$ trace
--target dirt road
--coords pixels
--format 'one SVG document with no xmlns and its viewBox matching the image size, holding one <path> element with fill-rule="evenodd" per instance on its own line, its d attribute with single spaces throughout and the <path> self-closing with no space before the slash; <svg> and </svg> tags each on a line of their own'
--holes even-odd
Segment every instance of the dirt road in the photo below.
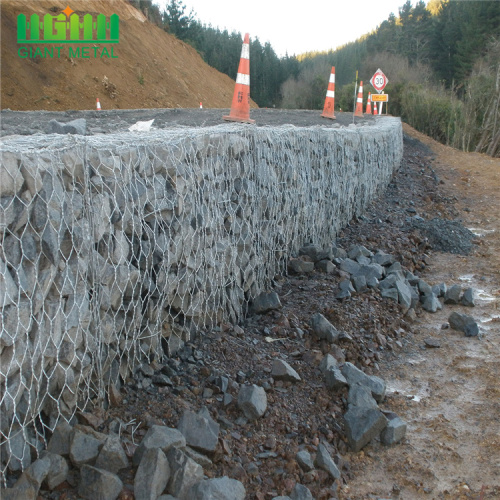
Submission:
<svg viewBox="0 0 500 500">
<path fill-rule="evenodd" d="M 439 186 L 445 197 L 452 200 L 466 226 L 479 236 L 479 250 L 468 256 L 434 252 L 430 255 L 430 265 L 422 275 L 430 282 L 462 283 L 479 291 L 476 309 L 457 306 L 452 309 L 470 314 L 480 319 L 483 335 L 473 339 L 464 337 L 461 333 L 440 327 L 447 322 L 450 309 L 446 307 L 436 314 L 424 313 L 417 319 L 415 334 L 404 343 L 404 348 L 395 358 L 382 360 L 380 375 L 388 381 L 391 391 L 385 406 L 396 412 L 408 422 L 407 440 L 402 444 L 388 449 L 377 445 L 358 454 L 349 454 L 354 477 L 342 491 L 342 498 L 351 500 L 375 498 L 428 499 L 500 499 L 500 212 L 500 160 L 477 154 L 463 153 L 439 144 L 406 126 L 405 132 L 427 144 L 436 155 L 433 165 L 438 176 L 444 183 Z M 442 347 L 428 350 L 423 340 L 430 337 L 437 339 Z"/>
</svg>

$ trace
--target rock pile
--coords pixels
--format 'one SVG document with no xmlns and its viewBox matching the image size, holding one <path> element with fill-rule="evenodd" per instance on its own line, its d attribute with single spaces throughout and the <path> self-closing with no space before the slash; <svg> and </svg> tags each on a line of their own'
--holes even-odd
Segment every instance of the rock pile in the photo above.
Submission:
<svg viewBox="0 0 500 500">
<path fill-rule="evenodd" d="M 213 498 L 224 500 L 245 500 L 245 488 L 239 481 L 226 477 L 209 479 L 204 477 L 202 464 L 211 463 L 210 458 L 199 452 L 210 453 L 214 451 L 219 437 L 219 427 L 205 407 L 197 415 L 186 411 L 176 429 L 158 425 L 152 425 L 131 457 L 134 468 L 133 493 L 136 500 L 176 499 L 181 500 L 207 500 Z M 72 484 L 77 490 L 79 497 L 89 500 L 114 500 L 127 491 L 118 473 L 132 467 L 119 435 L 114 433 L 107 435 L 96 431 L 91 427 L 78 424 L 72 427 L 63 420 L 57 426 L 49 443 L 47 451 L 43 451 L 38 459 L 26 468 L 12 487 L 1 490 L 3 499 L 36 500 L 41 488 L 52 491 L 64 482 Z"/>
<path fill-rule="evenodd" d="M 378 250 L 374 253 L 362 245 L 354 245 L 347 251 L 334 245 L 331 249 L 326 250 L 317 245 L 311 244 L 299 249 L 300 258 L 290 260 L 290 270 L 297 274 L 307 274 L 316 269 L 328 273 L 337 270 L 341 278 L 336 298 L 342 300 L 369 289 L 378 289 L 382 297 L 391 299 L 400 304 L 406 314 L 415 317 L 415 309 L 418 303 L 426 311 L 434 313 L 442 309 L 443 305 L 440 299 L 446 304 L 462 305 L 468 307 L 475 307 L 475 291 L 470 286 L 463 291 L 461 285 L 455 284 L 449 287 L 444 282 L 432 286 L 411 272 L 404 269 L 394 256 Z M 471 316 L 453 313 L 449 320 L 451 328 L 465 332 L 466 336 L 476 336 L 480 332 L 477 323 Z M 318 337 L 333 342 L 341 335 L 333 326 L 325 323 L 325 318 L 320 313 L 312 318 L 312 327 Z"/>
</svg>

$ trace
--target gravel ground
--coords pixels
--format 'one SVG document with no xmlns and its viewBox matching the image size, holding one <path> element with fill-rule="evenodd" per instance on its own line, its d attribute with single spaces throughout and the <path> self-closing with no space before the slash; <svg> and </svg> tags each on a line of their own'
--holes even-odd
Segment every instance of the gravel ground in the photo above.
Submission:
<svg viewBox="0 0 500 500">
<path fill-rule="evenodd" d="M 6 110 L 1 111 L 1 136 L 12 135 L 31 135 L 37 133 L 46 133 L 48 129 L 48 122 L 53 119 L 64 123 L 77 119 L 84 118 L 87 122 L 87 134 L 92 135 L 104 133 L 112 133 L 126 130 L 138 121 L 147 121 L 154 119 L 153 128 L 161 129 L 179 127 L 202 127 L 219 125 L 226 122 L 221 117 L 229 114 L 229 109 L 194 109 L 154 109 L 81 111 L 52 112 L 48 111 L 33 111 L 25 112 Z M 314 126 L 331 127 L 347 126 L 353 123 L 353 117 L 351 113 L 336 112 L 336 120 L 321 118 L 321 111 L 295 110 L 255 109 L 250 112 L 251 119 L 255 120 L 257 126 L 277 126 L 287 124 L 304 127 Z M 370 115 L 354 119 L 355 124 L 372 125 L 384 117 L 375 117 Z"/>
</svg>

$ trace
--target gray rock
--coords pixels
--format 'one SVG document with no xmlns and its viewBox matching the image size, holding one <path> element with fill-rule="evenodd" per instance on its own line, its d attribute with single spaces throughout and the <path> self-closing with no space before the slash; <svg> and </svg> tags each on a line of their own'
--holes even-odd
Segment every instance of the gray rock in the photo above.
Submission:
<svg viewBox="0 0 500 500">
<path fill-rule="evenodd" d="M 115 500 L 118 496 L 123 488 L 123 484 L 119 477 L 110 472 L 85 464 L 80 468 L 80 480 L 78 488 L 78 493 L 84 500 Z"/>
<path fill-rule="evenodd" d="M 338 391 L 342 389 L 348 385 L 347 381 L 339 368 L 333 367 L 324 372 L 326 386 L 334 391 Z"/>
<path fill-rule="evenodd" d="M 169 463 L 163 451 L 159 448 L 154 448 L 146 451 L 143 455 L 139 466 L 136 472 L 134 480 L 134 492 L 135 500 L 156 500 L 162 493 L 165 489 L 170 478 L 170 468 Z"/>
<path fill-rule="evenodd" d="M 103 445 L 103 443 L 90 434 L 85 433 L 78 429 L 74 429 L 70 445 L 70 451 L 69 456 L 72 463 L 77 467 L 79 467 L 85 464 L 95 464 L 95 462 Z"/>
<path fill-rule="evenodd" d="M 271 375 L 275 380 L 281 380 L 294 382 L 301 381 L 301 379 L 297 372 L 285 361 L 279 359 L 275 359 L 272 364 Z"/>
<path fill-rule="evenodd" d="M 402 273 L 403 270 L 401 264 L 398 262 L 394 262 L 387 270 L 387 275 L 394 274 L 395 272 L 397 276 L 398 274 L 396 273 Z"/>
<path fill-rule="evenodd" d="M 22 487 L 7 488 L 1 489 L 1 500 L 37 500 L 38 493 L 32 486 L 24 484 Z"/>
<path fill-rule="evenodd" d="M 0 303 L 3 307 L 7 306 L 16 302 L 18 294 L 18 288 L 5 262 L 0 258 Z"/>
<path fill-rule="evenodd" d="M 241 387 L 238 396 L 238 406 L 243 412 L 246 418 L 250 420 L 255 420 L 263 416 L 267 408 L 267 397 L 264 389 L 254 384 L 255 385 Z"/>
<path fill-rule="evenodd" d="M 441 344 L 439 340 L 435 338 L 431 337 L 427 337 L 429 338 L 424 339 L 424 343 L 426 347 L 433 348 L 437 348 L 441 347 Z"/>
<path fill-rule="evenodd" d="M 47 451 L 59 455 L 66 457 L 69 457 L 71 440 L 73 429 L 62 417 L 55 428 L 51 438 L 48 444 Z"/>
<path fill-rule="evenodd" d="M 396 275 L 392 274 L 391 274 L 379 282 L 379 287 L 381 290 L 394 288 L 396 283 L 397 279 Z"/>
<path fill-rule="evenodd" d="M 411 302 L 410 309 L 413 308 L 415 308 L 419 302 L 420 296 L 418 290 L 416 286 L 409 286 L 411 295 Z"/>
<path fill-rule="evenodd" d="M 422 306 L 424 310 L 433 313 L 437 312 L 437 310 L 441 310 L 442 309 L 442 305 L 439 300 L 435 294 L 431 292 L 430 294 L 426 295 L 423 296 Z"/>
<path fill-rule="evenodd" d="M 350 362 L 346 362 L 343 366 L 341 370 L 350 387 L 358 383 L 367 387 L 370 389 L 373 397 L 379 403 L 384 399 L 386 387 L 385 383 L 380 377 L 366 375 L 363 371 L 360 370 Z"/>
<path fill-rule="evenodd" d="M 336 299 L 340 300 L 351 297 L 351 293 L 349 290 L 345 289 L 340 289 L 340 290 L 335 296 Z"/>
<path fill-rule="evenodd" d="M 382 289 L 381 290 L 381 296 L 384 298 L 389 298 L 395 301 L 396 302 L 398 302 L 399 296 L 398 290 L 395 288 L 384 288 Z"/>
<path fill-rule="evenodd" d="M 254 313 L 259 314 L 263 314 L 272 310 L 280 309 L 282 306 L 279 297 L 276 292 L 262 292 L 253 302 L 251 308 Z"/>
<path fill-rule="evenodd" d="M 359 270 L 355 274 L 355 276 L 365 276 L 366 279 L 375 278 L 379 280 L 383 278 L 385 273 L 385 269 L 381 265 L 374 263 L 366 265 L 361 265 Z"/>
<path fill-rule="evenodd" d="M 330 354 L 326 354 L 320 363 L 319 367 L 320 371 L 324 374 L 324 372 L 325 372 L 331 368 L 338 368 L 338 363 L 337 359 Z"/>
<path fill-rule="evenodd" d="M 374 277 L 369 277 L 366 282 L 368 288 L 378 288 L 379 286 L 379 281 L 378 279 Z"/>
<path fill-rule="evenodd" d="M 350 387 L 348 394 L 348 403 L 349 407 L 354 406 L 365 408 L 378 408 L 378 404 L 373 397 L 370 389 L 366 386 L 359 383 L 356 383 Z"/>
<path fill-rule="evenodd" d="M 315 268 L 320 271 L 324 273 L 329 274 L 333 273 L 336 268 L 332 261 L 331 261 L 327 259 L 323 259 L 315 263 Z"/>
<path fill-rule="evenodd" d="M 86 135 L 86 119 L 80 118 L 64 123 L 60 122 L 54 119 L 53 119 L 48 122 L 48 126 L 47 133 L 64 134 L 73 134 Z"/>
<path fill-rule="evenodd" d="M 172 448 L 167 452 L 167 457 L 170 468 L 170 478 L 167 487 L 168 492 L 181 500 L 189 500 L 192 498 L 189 493 L 191 486 L 203 480 L 203 471 L 202 467 L 180 450 L 176 448 Z"/>
<path fill-rule="evenodd" d="M 423 295 L 430 295 L 433 293 L 432 288 L 428 283 L 421 279 L 419 279 L 417 284 L 419 292 Z"/>
<path fill-rule="evenodd" d="M 32 488 L 38 493 L 43 481 L 45 480 L 50 470 L 51 461 L 47 456 L 42 458 L 38 459 L 25 469 L 15 484 L 15 489 L 28 490 Z"/>
<path fill-rule="evenodd" d="M 356 276 L 352 277 L 352 283 L 355 290 L 355 291 L 359 293 L 367 289 L 367 278 L 363 275 L 359 275 L 361 276 Z"/>
<path fill-rule="evenodd" d="M 347 258 L 342 261 L 340 265 L 340 269 L 352 275 L 354 275 L 358 273 L 361 268 L 360 264 L 355 261 L 351 259 Z"/>
<path fill-rule="evenodd" d="M 314 271 L 315 265 L 313 262 L 305 261 L 302 259 L 291 259 L 288 264 L 288 268 L 296 274 L 305 274 L 310 273 Z"/>
<path fill-rule="evenodd" d="M 411 289 L 408 283 L 402 280 L 397 280 L 395 286 L 398 292 L 398 301 L 404 308 L 406 310 L 410 308 L 412 304 L 412 296 Z"/>
<path fill-rule="evenodd" d="M 128 467 L 129 464 L 128 459 L 118 436 L 109 436 L 100 451 L 95 464 L 97 468 L 108 470 L 110 472 L 117 473 L 122 469 Z"/>
<path fill-rule="evenodd" d="M 357 257 L 356 258 L 355 260 L 361 265 L 368 265 L 372 263 L 371 259 L 362 255 Z"/>
<path fill-rule="evenodd" d="M 333 258 L 333 254 L 331 250 L 325 250 L 318 245 L 313 244 L 309 244 L 304 246 L 299 249 L 299 255 L 305 255 L 309 257 L 314 263 L 327 259 L 331 260 Z"/>
<path fill-rule="evenodd" d="M 225 476 L 221 478 L 210 479 L 199 482 L 190 489 L 189 494 L 189 500 L 245 500 L 246 491 L 242 483 L 234 479 L 232 479 Z"/>
<path fill-rule="evenodd" d="M 205 452 L 211 452 L 215 451 L 218 442 L 218 438 L 220 427 L 212 418 L 206 407 L 204 407 L 196 414 L 189 411 L 185 411 L 180 420 L 178 426 L 178 430 L 183 434 L 186 439 L 186 444 L 195 449 Z"/>
<path fill-rule="evenodd" d="M 314 499 L 309 489 L 305 486 L 299 483 L 296 483 L 295 486 L 290 495 L 290 499 L 293 500 L 314 500 Z"/>
<path fill-rule="evenodd" d="M 462 289 L 460 285 L 453 285 L 448 289 L 444 295 L 444 303 L 447 304 L 459 304 L 460 300 L 460 296 L 462 291 Z"/>
<path fill-rule="evenodd" d="M 179 499 L 169 494 L 165 494 L 167 495 L 162 495 L 156 500 L 179 500 Z"/>
<path fill-rule="evenodd" d="M 196 451 L 188 446 L 187 445 L 183 451 L 189 458 L 190 458 L 203 467 L 203 468 L 212 466 L 213 464 L 212 460 L 205 455 Z"/>
<path fill-rule="evenodd" d="M 16 158 L 12 152 L 2 151 L 2 167 L 0 170 L 0 198 L 10 196 L 15 196 L 23 186 L 24 178 L 21 172 L 20 163 L 21 163 L 20 159 Z"/>
<path fill-rule="evenodd" d="M 411 286 L 417 286 L 418 288 L 418 283 L 420 280 L 420 278 L 409 271 L 407 271 L 404 273 L 404 277 L 408 282 Z"/>
<path fill-rule="evenodd" d="M 456 312 L 452 312 L 448 319 L 451 328 L 460 331 L 464 332 L 467 337 L 477 336 L 479 332 L 478 325 L 474 318 L 468 315 Z"/>
<path fill-rule="evenodd" d="M 166 427 L 166 426 L 153 425 L 143 438 L 140 444 L 134 453 L 133 460 L 134 465 L 138 466 L 142 458 L 143 453 L 148 449 L 155 448 L 161 448 L 164 453 L 167 453 L 170 448 L 175 447 L 182 448 L 186 446 L 186 440 L 183 434 L 179 430 Z"/>
<path fill-rule="evenodd" d="M 68 464 L 65 458 L 59 455 L 53 453 L 47 452 L 43 452 L 42 457 L 49 459 L 50 463 L 50 467 L 47 475 L 45 479 L 45 484 L 49 490 L 54 490 L 58 486 L 65 481 L 68 475 L 69 469 Z"/>
<path fill-rule="evenodd" d="M 469 307 L 474 307 L 475 305 L 475 293 L 474 289 L 469 287 L 464 292 L 462 296 L 460 301 L 462 305 Z"/>
<path fill-rule="evenodd" d="M 380 436 L 382 444 L 386 445 L 390 445 L 398 443 L 403 439 L 406 434 L 407 428 L 407 424 L 401 418 L 396 415 L 391 413 L 386 415 L 388 419 L 388 423 L 385 429 L 381 432 L 381 436 Z"/>
<path fill-rule="evenodd" d="M 308 472 L 314 469 L 314 464 L 312 460 L 312 458 L 310 454 L 306 449 L 299 451 L 296 456 L 296 460 L 298 464 L 301 468 L 303 471 Z"/>
<path fill-rule="evenodd" d="M 343 260 L 343 259 L 347 258 L 347 253 L 343 248 L 339 247 L 338 248 L 335 244 L 332 246 L 332 250 L 333 258 L 339 259 Z"/>
<path fill-rule="evenodd" d="M 361 245 L 352 245 L 349 249 L 347 254 L 350 259 L 356 259 L 359 257 L 370 257 L 374 254 L 365 247 Z"/>
<path fill-rule="evenodd" d="M 352 284 L 351 280 L 345 279 L 346 280 L 342 280 L 339 284 L 339 289 L 343 292 L 353 293 L 356 291 Z"/>
<path fill-rule="evenodd" d="M 373 262 L 378 264 L 382 266 L 389 266 L 395 262 L 395 257 L 380 250 L 373 255 L 372 260 Z"/>
<path fill-rule="evenodd" d="M 446 295 L 447 287 L 445 283 L 439 283 L 441 284 L 434 285 L 432 286 L 432 290 L 434 294 L 438 297 L 444 297 L 445 293 Z"/>
<path fill-rule="evenodd" d="M 341 336 L 341 334 L 321 313 L 317 313 L 312 316 L 311 321 L 311 326 L 314 334 L 320 339 L 325 339 L 329 342 L 334 342 L 338 341 Z"/>
<path fill-rule="evenodd" d="M 319 444 L 318 447 L 315 461 L 315 465 L 319 468 L 325 471 L 330 474 L 332 478 L 336 480 L 340 478 L 340 472 L 332 458 L 323 444 Z"/>
<path fill-rule="evenodd" d="M 280 495 L 281 496 L 273 497 L 272 500 L 290 500 L 292 499 L 288 496 L 284 496 Z"/>
<path fill-rule="evenodd" d="M 351 451 L 358 452 L 371 441 L 371 440 L 380 435 L 381 431 L 386 427 L 388 421 L 381 411 L 375 408 L 367 408 L 356 406 L 351 406 L 344 416 L 346 427 L 346 434 Z"/>
</svg>

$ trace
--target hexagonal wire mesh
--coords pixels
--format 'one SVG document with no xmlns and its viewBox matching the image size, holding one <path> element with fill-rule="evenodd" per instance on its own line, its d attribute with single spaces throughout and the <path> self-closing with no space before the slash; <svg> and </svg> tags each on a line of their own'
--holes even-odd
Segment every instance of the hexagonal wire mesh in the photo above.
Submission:
<svg viewBox="0 0 500 500">
<path fill-rule="evenodd" d="M 20 138 L 3 142 L 0 175 L 0 344 L 1 472 L 24 469 L 43 446 L 60 418 L 69 419 L 90 405 L 106 406 L 107 388 L 127 381 L 139 363 L 171 354 L 195 332 L 223 321 L 238 322 L 244 317 L 247 303 L 271 285 L 275 276 L 286 271 L 286 261 L 306 242 L 330 245 L 340 227 L 364 206 L 387 183 L 402 154 L 401 125 L 364 135 L 352 130 L 276 128 L 258 128 L 229 124 L 203 129 L 185 129 L 107 136 L 56 136 Z"/>
</svg>

